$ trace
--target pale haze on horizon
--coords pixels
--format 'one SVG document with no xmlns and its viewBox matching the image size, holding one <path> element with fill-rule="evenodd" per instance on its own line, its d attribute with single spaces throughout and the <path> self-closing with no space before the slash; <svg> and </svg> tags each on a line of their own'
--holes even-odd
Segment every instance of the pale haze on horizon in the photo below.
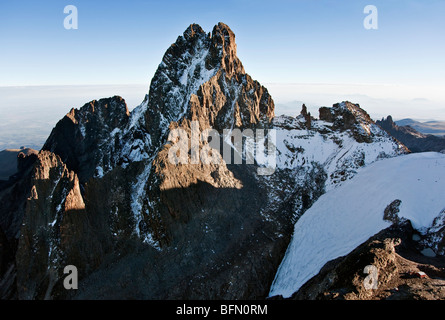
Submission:
<svg viewBox="0 0 445 320">
<path fill-rule="evenodd" d="M 191 23 L 198 23 L 208 33 L 220 21 L 226 23 L 236 34 L 238 55 L 250 75 L 268 88 L 276 104 L 276 114 L 297 115 L 304 102 L 315 117 L 319 106 L 328 106 L 346 100 L 360 104 L 374 120 L 391 115 L 396 119 L 409 118 L 420 120 L 445 120 L 445 44 L 443 40 L 445 0 L 417 0 L 371 1 L 378 10 L 378 30 L 367 30 L 362 23 L 367 16 L 363 11 L 370 1 L 306 1 L 279 0 L 275 1 L 229 0 L 222 6 L 215 2 L 201 1 L 136 1 L 130 2 L 76 1 L 65 3 L 58 1 L 46 1 L 39 3 L 28 1 L 1 2 L 0 7 L 0 38 L 2 42 L 0 57 L 0 149 L 13 148 L 31 143 L 36 148 L 42 143 L 58 120 L 72 108 L 78 108 L 92 100 L 118 95 L 125 99 L 130 110 L 141 103 L 147 93 L 151 79 L 166 50 Z M 64 7 L 70 3 L 78 8 L 78 30 L 64 29 Z"/>
</svg>

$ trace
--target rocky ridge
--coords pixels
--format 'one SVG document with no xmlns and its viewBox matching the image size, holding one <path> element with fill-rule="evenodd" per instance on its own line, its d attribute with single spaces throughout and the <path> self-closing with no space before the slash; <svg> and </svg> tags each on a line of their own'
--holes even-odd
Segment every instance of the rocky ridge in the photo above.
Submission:
<svg viewBox="0 0 445 320">
<path fill-rule="evenodd" d="M 442 152 L 445 148 L 445 138 L 429 134 L 424 134 L 420 132 L 409 126 L 399 126 L 394 122 L 392 117 L 388 116 L 385 120 L 384 118 L 376 122 L 383 129 L 400 141 L 412 152 L 429 152 L 427 151 Z"/>
<path fill-rule="evenodd" d="M 406 153 L 406 148 L 378 127 L 358 105 L 345 102 L 320 110 L 320 119 L 313 118 L 304 107 L 299 117 L 275 116 L 273 99 L 265 88 L 247 74 L 236 54 L 235 36 L 228 26 L 220 22 L 209 35 L 193 23 L 168 49 L 156 72 L 144 101 L 130 113 L 122 97 L 101 99 L 72 110 L 57 124 L 38 156 L 23 169 L 23 177 L 14 187 L 0 192 L 0 200 L 16 199 L 14 211 L 8 210 L 13 204 L 1 208 L 2 274 L 0 278 L 2 297 L 26 299 L 253 299 L 266 297 L 278 266 L 289 243 L 294 223 L 320 195 L 353 177 L 357 169 L 380 159 Z M 168 153 L 178 139 L 171 134 L 179 128 L 189 140 L 197 130 L 215 129 L 219 134 L 240 131 L 246 134 L 258 130 L 277 133 L 274 143 L 276 155 L 273 175 L 258 175 L 262 154 L 257 152 L 249 164 L 247 154 L 239 154 L 242 164 L 222 160 L 211 164 L 171 163 Z M 62 285 L 63 267 L 69 264 L 79 267 L 79 291 L 66 291 Z M 239 152 L 230 140 L 223 142 L 233 149 L 233 158 Z M 199 151 L 208 146 L 208 141 L 202 140 L 198 143 Z M 264 145 L 265 140 L 257 139 L 254 146 Z M 14 217 L 15 224 L 3 217 Z M 189 153 L 186 158 L 191 161 L 194 155 Z"/>
<path fill-rule="evenodd" d="M 349 254 L 329 262 L 320 270 L 319 274 L 311 279 L 290 298 L 297 300 L 442 300 L 445 295 L 444 285 L 445 281 L 445 260 L 443 256 L 431 257 L 424 256 L 421 252 L 422 245 L 416 239 L 421 237 L 413 228 L 408 220 L 403 222 L 396 223 L 372 237 Z M 371 265 L 375 267 L 375 275 L 374 276 L 365 268 Z"/>
</svg>

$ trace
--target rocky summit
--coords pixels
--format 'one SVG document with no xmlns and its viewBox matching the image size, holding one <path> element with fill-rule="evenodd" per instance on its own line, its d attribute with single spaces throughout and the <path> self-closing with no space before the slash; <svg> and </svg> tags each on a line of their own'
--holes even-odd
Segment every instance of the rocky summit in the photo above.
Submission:
<svg viewBox="0 0 445 320">
<path fill-rule="evenodd" d="M 361 107 L 350 102 L 337 103 L 331 108 L 321 108 L 318 119 L 309 114 L 304 105 L 300 116 L 275 116 L 274 102 L 267 89 L 247 74 L 237 55 L 235 35 L 227 25 L 219 22 L 209 34 L 196 24 L 190 25 L 167 50 L 151 82 L 149 91 L 140 105 L 130 113 L 123 98 L 117 96 L 89 102 L 79 109 L 72 109 L 55 127 L 38 155 L 24 156 L 17 177 L 0 188 L 0 297 L 10 299 L 262 299 L 267 297 L 274 277 L 291 239 L 294 224 L 322 194 L 349 181 L 360 168 L 378 160 L 407 153 L 406 147 L 375 124 Z M 64 267 L 74 265 L 79 271 L 78 290 L 66 290 L 63 284 Z M 211 149 L 212 162 L 205 162 L 198 154 L 218 142 L 230 151 L 228 158 Z M 184 161 L 171 161 L 180 152 L 172 152 L 180 141 L 186 141 L 185 153 L 178 157 Z M 203 135 L 196 134 L 211 131 L 211 141 Z M 242 140 L 235 141 L 239 132 Z"/>
</svg>

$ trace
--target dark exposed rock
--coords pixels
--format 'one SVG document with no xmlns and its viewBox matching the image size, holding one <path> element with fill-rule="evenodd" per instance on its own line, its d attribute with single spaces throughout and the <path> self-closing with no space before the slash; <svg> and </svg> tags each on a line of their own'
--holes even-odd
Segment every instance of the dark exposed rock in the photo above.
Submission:
<svg viewBox="0 0 445 320">
<path fill-rule="evenodd" d="M 407 118 L 408 119 L 404 119 L 396 121 L 397 126 L 409 126 L 417 131 L 426 135 L 430 134 L 441 137 L 445 137 L 445 121 L 437 121 L 431 120 L 433 121 L 422 122 Z"/>
<path fill-rule="evenodd" d="M 264 298 L 288 242 L 292 226 L 290 207 L 278 215 L 268 209 L 266 183 L 256 180 L 256 167 L 229 166 L 224 163 L 205 165 L 195 164 L 174 165 L 167 159 L 171 144 L 167 143 L 167 133 L 174 129 L 184 130 L 191 137 L 191 121 L 197 121 L 200 131 L 211 128 L 221 131 L 232 128 L 244 129 L 267 124 L 274 116 L 274 103 L 266 89 L 246 74 L 236 54 L 235 36 L 227 26 L 221 23 L 214 28 L 210 38 L 199 27 L 192 24 L 167 52 L 152 81 L 146 112 L 144 117 L 145 129 L 151 136 L 153 143 L 149 148 L 155 152 L 151 167 L 145 167 L 148 176 L 141 181 L 144 185 L 141 196 L 141 215 L 135 227 L 140 236 L 160 250 L 148 249 L 141 254 L 148 257 L 156 277 L 117 271 L 125 270 L 127 263 L 140 259 L 134 256 L 114 266 L 111 271 L 122 281 L 126 278 L 144 278 L 144 286 L 131 287 L 141 298 L 190 299 L 217 299 Z M 112 287 L 96 288 L 92 285 L 98 278 L 105 277 L 103 271 L 99 271 L 86 280 L 90 289 L 79 292 L 80 299 L 97 295 L 108 297 L 116 295 Z M 201 81 L 206 74 L 211 76 L 205 81 Z M 177 91 L 172 89 L 172 83 L 178 87 Z M 266 213 L 273 217 L 265 220 Z"/>
<path fill-rule="evenodd" d="M 0 188 L 0 226 L 8 239 L 13 239 L 18 237 L 20 227 L 23 216 L 25 202 L 30 189 L 30 179 L 33 166 L 37 158 L 33 153 L 28 156 L 23 156 L 19 155 L 18 161 L 19 167 L 19 171 L 11 177 L 11 179 Z"/>
<path fill-rule="evenodd" d="M 392 203 L 385 208 L 384 213 L 383 219 L 393 223 L 397 224 L 401 223 L 403 219 L 398 216 L 398 214 L 400 211 L 401 200 L 394 200 Z"/>
<path fill-rule="evenodd" d="M 300 113 L 300 114 L 303 118 L 305 123 L 305 125 L 307 129 L 311 129 L 312 117 L 310 113 L 310 112 L 307 111 L 307 108 L 305 104 L 302 105 L 302 109 Z"/>
<path fill-rule="evenodd" d="M 444 256 L 445 254 L 445 208 L 433 221 L 432 225 L 425 231 L 426 236 L 422 239 L 421 243 L 427 248 L 429 248 L 435 252 L 433 253 Z"/>
<path fill-rule="evenodd" d="M 168 124 L 172 122 L 178 122 L 186 115 L 191 120 L 199 120 L 201 129 L 211 127 L 219 130 L 235 127 L 243 128 L 259 122 L 262 118 L 271 119 L 274 115 L 274 103 L 267 90 L 245 72 L 243 65 L 236 55 L 236 49 L 235 36 L 231 29 L 222 22 L 214 27 L 211 36 L 207 35 L 200 27 L 194 24 L 189 27 L 166 52 L 151 82 L 149 94 L 146 99 L 147 106 L 144 115 L 144 129 L 151 137 L 152 143 L 149 154 L 161 147 L 166 140 Z"/>
<path fill-rule="evenodd" d="M 102 236 L 101 229 L 95 225 L 98 213 L 91 213 L 86 210 L 85 202 L 80 190 L 80 184 L 76 174 L 68 169 L 58 156 L 47 151 L 43 151 L 39 154 L 32 173 L 30 190 L 26 204 L 15 261 L 17 270 L 17 290 L 19 299 L 43 299 L 54 298 L 61 294 L 66 295 L 60 283 L 64 266 L 73 264 L 80 269 L 80 275 L 83 276 L 99 265 L 107 248 L 107 238 Z"/>
<path fill-rule="evenodd" d="M 15 275 L 16 273 L 14 269 L 14 249 L 12 241 L 8 240 L 1 227 L 0 228 L 0 299 L 4 300 L 14 298 L 16 294 L 15 289 Z"/>
<path fill-rule="evenodd" d="M 222 161 L 210 164 L 172 163 L 168 155 L 175 142 L 169 136 L 175 129 L 182 130 L 190 140 L 194 122 L 201 131 L 212 128 L 218 131 L 280 128 L 279 124 L 273 124 L 274 102 L 267 89 L 248 75 L 236 54 L 235 36 L 228 26 L 220 23 L 207 35 L 200 26 L 193 24 L 168 49 L 152 80 L 149 92 L 142 103 L 130 115 L 122 98 L 116 97 L 90 102 L 78 110 L 72 109 L 56 126 L 34 162 L 21 160 L 28 173 L 16 183 L 21 183 L 14 223 L 5 220 L 10 214 L 2 211 L 2 227 L 6 235 L 20 236 L 14 254 L 15 259 L 12 272 L 17 297 L 21 299 L 242 299 L 265 298 L 289 242 L 295 221 L 325 190 L 325 183 L 329 178 L 322 164 L 305 158 L 300 166 L 278 168 L 272 177 L 257 175 L 258 163 L 238 165 Z M 324 121 L 332 122 L 332 128 L 317 124 L 303 106 L 301 117 L 285 123 L 291 133 L 295 129 L 304 129 L 305 134 L 320 137 L 318 130 L 326 132 L 320 139 L 337 141 L 336 132 L 349 132 L 356 141 L 365 143 L 385 136 L 381 143 L 389 143 L 393 149 L 390 154 L 399 154 L 399 147 L 381 130 L 374 135 L 373 124 L 365 112 L 356 105 L 344 103 L 320 111 Z M 79 291 L 66 291 L 62 285 L 63 267 L 69 264 L 75 265 L 79 271 Z M 352 155 L 344 155 L 335 164 L 349 166 L 355 169 L 365 164 L 364 154 L 358 150 Z M 297 162 L 304 149 L 295 147 L 291 160 Z M 208 143 L 200 140 L 199 149 Z"/>
<path fill-rule="evenodd" d="M 332 108 L 323 107 L 319 109 L 319 118 L 324 121 L 332 123 L 333 129 L 343 131 L 350 130 L 353 134 L 354 138 L 359 142 L 372 142 L 370 129 L 370 125 L 374 123 L 366 111 L 361 108 L 358 104 L 354 104 L 346 101 L 338 104 L 334 104 Z"/>
<path fill-rule="evenodd" d="M 311 279 L 293 295 L 291 299 L 302 300 L 432 300 L 444 299 L 445 294 L 444 286 L 445 282 L 445 261 L 444 257 L 427 258 L 418 251 L 417 245 L 413 240 L 414 230 L 409 221 L 404 221 L 383 230 L 358 247 L 349 254 L 331 261 L 326 264 L 315 277 Z M 370 264 L 375 268 L 374 279 L 370 278 L 369 268 L 365 270 Z M 426 277 L 416 276 L 420 272 L 424 272 Z M 366 286 L 366 283 L 375 282 L 375 286 Z"/>
<path fill-rule="evenodd" d="M 27 153 L 20 152 L 17 157 L 17 167 L 19 174 L 19 175 L 25 171 L 32 166 L 37 159 L 37 156 L 38 152 L 37 151 L 30 153 L 25 154 Z"/>
<path fill-rule="evenodd" d="M 387 118 L 376 122 L 379 126 L 385 130 L 390 134 L 401 142 L 412 152 L 424 152 L 433 151 L 440 152 L 445 149 L 445 138 L 437 136 L 424 134 L 419 132 L 413 128 L 409 126 L 399 126 L 394 122 L 392 117 L 388 116 Z"/>
<path fill-rule="evenodd" d="M 147 99 L 130 120 L 125 103 L 120 97 L 93 101 L 78 110 L 74 109 L 57 124 L 39 155 L 31 176 L 16 257 L 18 298 L 23 299 L 68 298 L 73 294 L 62 288 L 63 267 L 70 263 L 78 267 L 83 289 L 78 292 L 78 297 L 161 298 L 264 298 L 289 240 L 292 224 L 290 207 L 278 214 L 267 211 L 266 184 L 256 182 L 256 167 L 246 170 L 235 167 L 229 169 L 225 164 L 205 166 L 190 165 L 172 166 L 168 160 L 167 133 L 176 126 L 190 133 L 190 121 L 198 121 L 201 130 L 212 127 L 221 130 L 234 127 L 247 128 L 267 124 L 274 116 L 274 103 L 266 89 L 248 75 L 236 55 L 235 35 L 227 26 L 219 23 L 209 38 L 198 25 L 191 25 L 167 51 L 152 81 Z M 147 268 L 123 271 L 140 257 L 146 257 Z M 132 280 L 129 289 L 116 291 L 116 283 Z M 137 151 L 152 158 L 149 163 L 142 157 L 131 158 Z M 120 270 L 111 283 L 107 283 L 107 274 Z M 109 173 L 105 177 L 97 173 L 98 166 Z M 266 220 L 263 214 L 276 215 L 273 219 Z M 97 283 L 104 285 L 97 289 Z"/>
<path fill-rule="evenodd" d="M 17 251 L 18 240 L 21 226 L 25 212 L 26 203 L 29 192 L 31 188 L 31 177 L 32 169 L 37 157 L 32 151 L 27 157 L 24 153 L 19 153 L 18 164 L 18 172 L 10 178 L 8 182 L 1 186 L 0 191 L 0 255 L 1 262 L 0 265 L 0 299 L 10 299 L 17 298 L 16 277 L 17 272 L 15 259 Z"/>
<path fill-rule="evenodd" d="M 33 157 L 27 157 L 39 153 L 35 150 L 30 148 L 21 147 L 20 149 L 7 149 L 0 152 L 0 190 L 3 186 L 8 185 L 8 180 L 16 180 L 20 176 L 27 164 L 22 162 L 21 160 L 32 161 Z"/>
<path fill-rule="evenodd" d="M 77 173 L 81 182 L 84 183 L 96 174 L 96 168 L 99 166 L 105 168 L 113 165 L 110 150 L 103 150 L 103 145 L 108 144 L 114 145 L 112 131 L 121 128 L 127 123 L 129 116 L 129 112 L 125 102 L 121 97 L 115 96 L 115 97 L 91 101 L 78 110 L 73 108 L 63 119 L 58 122 L 45 143 L 42 149 L 58 154 L 67 167 Z"/>
</svg>

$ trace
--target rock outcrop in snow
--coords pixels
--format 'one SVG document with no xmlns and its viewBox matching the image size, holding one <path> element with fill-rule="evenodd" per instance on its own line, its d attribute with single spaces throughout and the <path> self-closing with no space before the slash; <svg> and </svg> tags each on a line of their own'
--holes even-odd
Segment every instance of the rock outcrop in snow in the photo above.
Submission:
<svg viewBox="0 0 445 320">
<path fill-rule="evenodd" d="M 389 116 L 385 119 L 379 120 L 376 123 L 382 128 L 397 139 L 407 146 L 411 152 L 427 152 L 431 151 L 440 152 L 445 149 L 445 137 L 442 137 L 429 134 L 424 134 L 420 132 L 409 126 L 400 126 L 396 124 L 391 116 Z"/>
<path fill-rule="evenodd" d="M 375 235 L 345 256 L 332 260 L 325 264 L 318 274 L 303 285 L 291 298 L 297 300 L 442 300 L 445 295 L 445 256 L 428 257 L 420 253 L 418 239 L 419 235 L 412 227 L 409 221 L 395 223 Z"/>
<path fill-rule="evenodd" d="M 114 167 L 113 153 L 116 152 L 116 146 L 119 142 L 116 133 L 127 124 L 129 117 L 129 112 L 126 104 L 123 98 L 116 96 L 111 98 L 96 100 L 89 102 L 79 109 L 71 109 L 69 113 L 61 120 L 57 124 L 46 141 L 42 149 L 57 154 L 70 170 L 75 171 L 78 175 L 81 182 L 85 183 L 94 176 L 101 175 L 104 170 L 109 170 Z"/>
<path fill-rule="evenodd" d="M 387 208 L 397 202 L 397 210 L 393 210 L 393 215 L 410 221 L 413 227 L 421 233 L 428 237 L 428 231 L 441 229 L 441 219 L 437 218 L 445 207 L 445 155 L 438 153 L 421 153 L 401 156 L 376 162 L 364 168 L 348 183 L 324 194 L 296 223 L 292 240 L 277 273 L 270 292 L 270 296 L 281 295 L 288 298 L 320 271 L 327 262 L 346 255 L 375 234 L 391 225 L 387 218 Z"/>
</svg>

